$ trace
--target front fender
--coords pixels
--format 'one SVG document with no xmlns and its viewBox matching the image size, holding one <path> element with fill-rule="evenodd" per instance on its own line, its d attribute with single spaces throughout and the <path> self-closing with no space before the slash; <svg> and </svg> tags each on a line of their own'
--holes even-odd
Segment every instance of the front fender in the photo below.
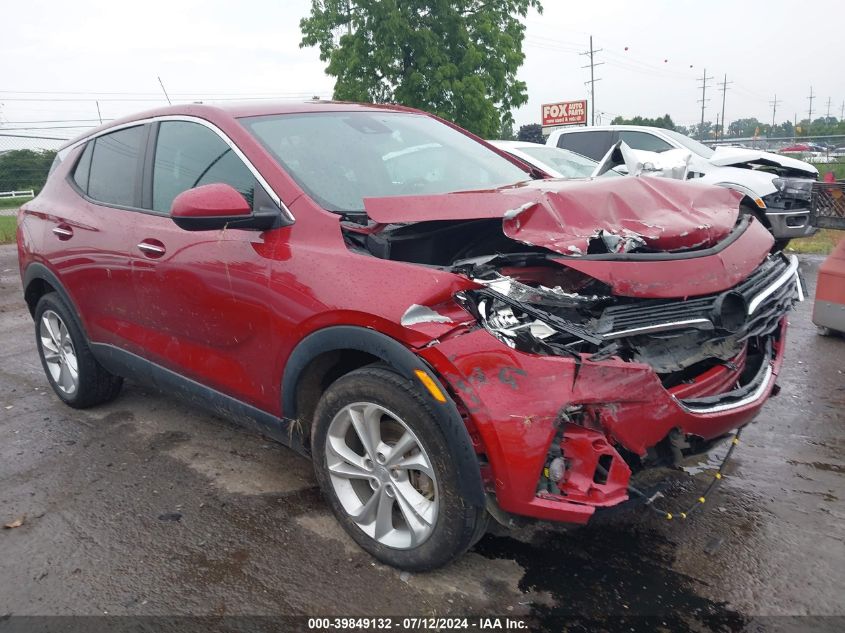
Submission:
<svg viewBox="0 0 845 633">
<path fill-rule="evenodd" d="M 333 326 L 316 331 L 303 339 L 292 352 L 285 366 L 282 382 L 282 413 L 287 418 L 297 418 L 296 390 L 303 371 L 313 359 L 326 352 L 342 350 L 356 350 L 376 356 L 388 364 L 398 373 L 416 384 L 419 380 L 413 371 L 421 370 L 427 373 L 446 396 L 446 403 L 434 402 L 432 409 L 449 447 L 450 457 L 458 470 L 461 493 L 468 502 L 478 507 L 484 507 L 485 497 L 479 464 L 469 434 L 455 403 L 432 369 L 420 358 L 396 340 L 374 330 L 353 326 Z"/>
</svg>

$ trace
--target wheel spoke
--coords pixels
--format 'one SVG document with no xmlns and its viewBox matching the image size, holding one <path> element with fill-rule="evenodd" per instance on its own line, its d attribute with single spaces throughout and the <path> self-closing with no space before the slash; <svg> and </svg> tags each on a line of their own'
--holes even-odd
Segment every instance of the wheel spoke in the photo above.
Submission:
<svg viewBox="0 0 845 633">
<path fill-rule="evenodd" d="M 408 451 L 417 446 L 416 440 L 412 434 L 406 431 L 390 450 L 386 457 L 385 466 L 390 467 L 398 463 L 401 459 Z"/>
<path fill-rule="evenodd" d="M 359 479 L 370 480 L 372 477 L 372 473 L 357 465 L 346 461 L 341 461 L 334 464 L 329 464 L 328 467 L 332 474 L 350 479 Z"/>
<path fill-rule="evenodd" d="M 59 327 L 59 340 L 61 347 L 67 350 L 72 350 L 73 348 L 71 340 L 70 340 L 68 331 L 64 323 L 60 322 Z"/>
<path fill-rule="evenodd" d="M 420 471 L 433 480 L 434 476 L 433 468 L 423 453 L 418 453 L 405 458 L 404 458 L 395 463 L 394 467 L 399 469 Z"/>
<path fill-rule="evenodd" d="M 59 349 L 49 334 L 49 330 L 45 336 L 44 331 L 48 328 L 44 327 L 42 330 L 40 338 L 41 338 L 42 347 L 46 351 L 48 351 L 53 354 L 58 354 Z"/>
<path fill-rule="evenodd" d="M 343 437 L 329 436 L 327 446 L 336 457 L 347 463 L 351 466 L 361 471 L 367 470 L 364 462 L 365 458 L 354 451 L 347 445 Z"/>
<path fill-rule="evenodd" d="M 424 538 L 432 526 L 430 518 L 432 503 L 423 497 L 407 481 L 394 486 L 396 493 L 396 500 L 410 533 L 412 546 L 414 546 Z"/>
<path fill-rule="evenodd" d="M 42 321 L 53 344 L 57 350 L 60 346 L 60 340 L 58 332 L 58 318 L 52 313 L 42 317 Z"/>
<path fill-rule="evenodd" d="M 354 513 L 350 513 L 351 518 L 358 523 L 363 525 L 367 525 L 373 522 L 379 503 L 379 499 L 382 493 L 382 489 L 380 488 L 374 492 L 366 502 L 362 504 L 358 511 Z"/>
<path fill-rule="evenodd" d="M 394 499 L 388 495 L 386 489 L 383 487 L 376 493 L 379 497 L 377 512 L 376 512 L 374 537 L 378 540 L 383 538 L 394 529 L 392 519 Z"/>
<path fill-rule="evenodd" d="M 43 344 L 43 338 L 42 341 L 42 345 L 45 349 L 44 350 L 44 360 L 49 363 L 55 363 L 59 362 L 60 358 L 59 353 L 55 350 L 50 350 L 47 346 Z"/>
<path fill-rule="evenodd" d="M 67 364 L 63 362 L 61 365 L 58 383 L 65 391 L 69 391 L 73 388 L 74 384 L 73 378 Z"/>
<path fill-rule="evenodd" d="M 376 455 L 378 447 L 380 443 L 380 416 L 373 415 L 373 409 L 376 408 L 371 405 L 365 405 L 363 411 L 351 407 L 348 412 L 355 430 L 368 456 L 372 461 L 376 461 Z"/>
</svg>

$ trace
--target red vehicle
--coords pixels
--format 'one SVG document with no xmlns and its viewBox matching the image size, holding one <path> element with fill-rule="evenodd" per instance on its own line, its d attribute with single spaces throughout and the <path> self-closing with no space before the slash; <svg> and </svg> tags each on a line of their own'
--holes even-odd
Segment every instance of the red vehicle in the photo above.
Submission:
<svg viewBox="0 0 845 633">
<path fill-rule="evenodd" d="M 773 238 L 753 217 L 740 215 L 738 194 L 730 190 L 665 179 L 552 180 L 447 122 L 418 111 L 395 107 L 310 102 L 292 105 L 175 106 L 108 123 L 61 149 L 43 191 L 19 212 L 18 247 L 25 297 L 35 322 L 37 346 L 48 380 L 59 398 L 74 408 L 94 406 L 117 396 L 124 378 L 151 383 L 250 424 L 313 459 L 318 482 L 340 523 L 363 548 L 386 563 L 408 569 L 432 569 L 463 553 L 485 530 L 487 517 L 517 516 L 584 524 L 598 508 L 624 502 L 632 470 L 678 461 L 750 422 L 772 392 L 783 357 L 787 312 L 801 293 L 795 258 L 769 254 Z"/>
</svg>

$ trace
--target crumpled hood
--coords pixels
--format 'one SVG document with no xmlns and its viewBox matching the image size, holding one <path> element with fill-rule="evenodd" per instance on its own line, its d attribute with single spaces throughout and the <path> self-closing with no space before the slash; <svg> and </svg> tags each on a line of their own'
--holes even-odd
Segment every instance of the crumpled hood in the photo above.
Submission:
<svg viewBox="0 0 845 633">
<path fill-rule="evenodd" d="M 392 197 L 364 199 L 366 212 L 374 222 L 385 223 L 503 218 L 503 231 L 509 238 L 572 256 L 594 252 L 624 252 L 643 245 L 652 250 L 671 251 L 710 247 L 726 237 L 736 223 L 741 194 L 724 188 L 667 179 L 626 177 L 595 180 L 541 180 L 490 191 L 475 191 L 436 195 Z"/>
<path fill-rule="evenodd" d="M 719 166 L 734 166 L 746 164 L 755 164 L 779 167 L 805 172 L 809 178 L 818 176 L 818 171 L 813 165 L 797 159 L 772 153 L 757 150 L 735 147 L 718 146 L 709 161 L 711 164 Z"/>
</svg>

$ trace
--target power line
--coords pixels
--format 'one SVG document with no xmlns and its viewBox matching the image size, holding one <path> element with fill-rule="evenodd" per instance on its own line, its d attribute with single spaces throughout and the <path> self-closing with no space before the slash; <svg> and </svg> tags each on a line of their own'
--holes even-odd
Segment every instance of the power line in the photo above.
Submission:
<svg viewBox="0 0 845 633">
<path fill-rule="evenodd" d="M 28 135 L 8 134 L 0 131 L 0 137 L 25 138 L 35 139 L 40 140 L 49 140 L 66 141 L 70 139 L 64 138 L 41 136 Z"/>
<path fill-rule="evenodd" d="M 590 67 L 590 80 L 584 84 L 590 83 L 591 101 L 590 107 L 591 113 L 591 125 L 595 126 L 595 82 L 601 80 L 594 77 L 594 67 L 603 63 L 601 62 L 594 62 L 594 54 L 602 51 L 602 49 L 595 50 L 593 47 L 593 38 L 590 34 L 589 42 L 590 50 L 579 54 L 584 55 L 589 55 L 589 66 L 583 66 L 582 68 Z"/>
<path fill-rule="evenodd" d="M 130 91 L 114 92 L 84 91 L 32 91 L 0 90 L 0 94 L 27 95 L 64 95 L 87 96 L 95 97 L 98 96 L 160 96 L 159 92 Z M 214 95 L 221 96 L 239 96 L 243 94 L 248 94 L 256 96 L 300 95 L 305 94 L 311 94 L 316 91 L 311 90 L 309 91 L 283 92 L 249 92 L 245 93 L 241 92 L 224 92 L 210 91 L 175 93 L 171 93 L 175 97 L 185 97 Z"/>
<path fill-rule="evenodd" d="M 701 106 L 701 121 L 699 131 L 699 135 L 703 140 L 704 132 L 703 134 L 704 126 L 705 107 L 709 99 L 706 99 L 706 91 L 708 79 L 712 81 L 713 77 L 708 77 L 706 73 L 706 67 L 703 72 L 702 79 L 697 81 L 699 81 L 702 83 L 702 96 L 700 100 Z"/>
<path fill-rule="evenodd" d="M 47 124 L 68 123 L 77 122 L 81 123 L 98 122 L 100 119 L 64 119 L 62 120 L 41 120 L 19 121 L 7 121 L 0 123 L 0 125 L 15 124 L 15 125 L 38 124 Z"/>
<path fill-rule="evenodd" d="M 231 101 L 254 100 L 291 99 L 309 99 L 316 93 L 312 92 L 300 93 L 295 95 L 291 93 L 267 96 L 246 96 L 228 97 L 224 98 L 212 95 L 197 95 L 196 99 L 188 98 L 176 99 L 179 101 L 190 101 L 198 99 L 205 99 L 209 101 Z M 91 98 L 46 97 L 36 98 L 10 97 L 1 97 L 0 101 L 5 102 L 17 101 L 24 102 L 85 102 L 90 103 Z M 163 98 L 131 98 L 127 97 L 121 98 L 102 98 L 98 101 L 109 102 L 161 102 Z"/>
<path fill-rule="evenodd" d="M 34 126 L 18 127 L 8 128 L 0 126 L 0 134 L 6 131 L 36 130 L 68 129 L 87 129 L 93 126 L 83 124 L 81 125 L 55 126 Z"/>
</svg>

